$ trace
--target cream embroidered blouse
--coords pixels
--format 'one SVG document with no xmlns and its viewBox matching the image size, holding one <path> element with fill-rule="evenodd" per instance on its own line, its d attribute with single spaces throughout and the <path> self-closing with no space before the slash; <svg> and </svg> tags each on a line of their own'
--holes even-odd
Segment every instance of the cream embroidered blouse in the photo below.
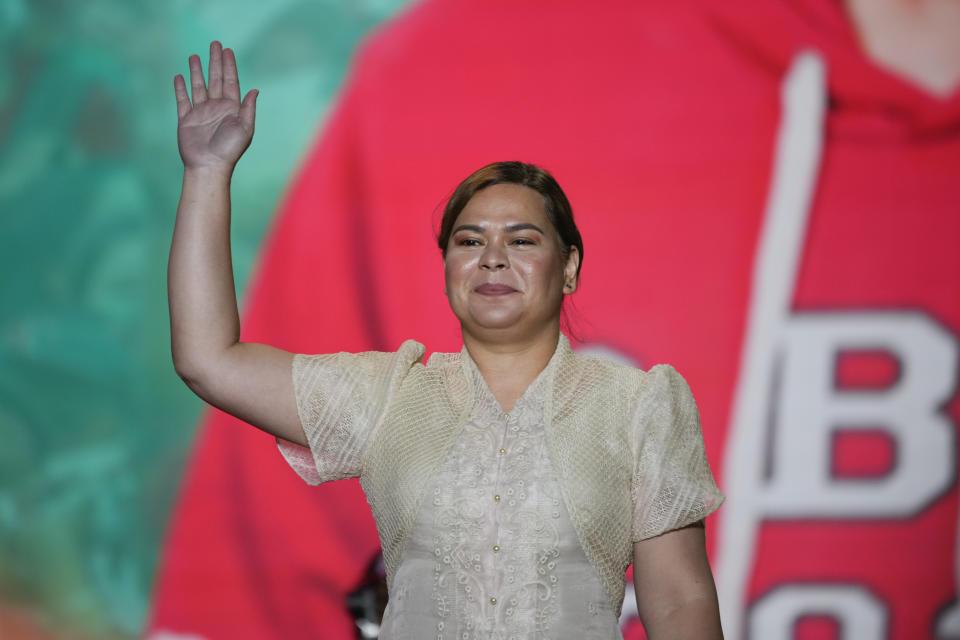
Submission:
<svg viewBox="0 0 960 640">
<path fill-rule="evenodd" d="M 542 373 L 506 415 L 475 368 L 476 392 L 473 415 L 456 440 L 422 506 L 399 567 L 380 635 L 382 640 L 436 638 L 440 640 L 492 639 L 620 640 L 617 616 L 608 602 L 595 570 L 584 555 L 563 502 L 561 490 L 547 451 L 543 424 L 544 382 Z"/>
<path fill-rule="evenodd" d="M 563 423 L 550 401 L 559 369 L 569 370 L 592 359 L 574 355 L 562 335 L 555 355 L 509 413 L 505 415 L 464 348 L 461 354 L 434 354 L 429 366 L 458 365 L 441 377 L 471 382 L 460 401 L 446 401 L 461 406 L 447 442 L 435 450 L 436 464 L 418 491 L 419 504 L 404 533 L 390 535 L 377 517 L 388 573 L 390 599 L 380 637 L 384 640 L 435 638 L 442 640 L 530 638 L 615 640 L 621 637 L 618 625 L 626 564 L 621 553 L 611 577 L 609 540 L 639 540 L 695 521 L 717 508 L 722 500 L 705 460 L 695 406 L 685 384 L 681 385 L 681 410 L 663 411 L 665 405 L 676 405 L 676 384 L 645 384 L 649 392 L 625 401 L 647 437 L 627 433 L 638 425 L 614 425 L 621 447 L 635 449 L 620 504 L 632 504 L 620 534 L 578 526 L 567 507 L 572 493 L 553 461 L 574 470 L 583 466 L 557 450 L 559 437 L 550 433 Z M 384 399 L 377 402 L 371 388 L 401 396 L 403 368 L 424 367 L 392 354 L 334 354 L 330 356 L 296 356 L 293 368 L 298 407 L 310 450 L 279 440 L 282 453 L 308 483 L 359 475 L 377 516 L 377 482 L 364 480 L 365 468 L 379 465 L 368 442 L 403 419 Z M 605 493 L 617 493 L 609 476 L 598 489 L 596 504 L 575 504 L 580 519 L 603 520 Z M 637 462 L 644 460 L 661 477 L 641 479 L 653 495 L 637 505 Z M 655 367 L 646 377 L 680 378 L 670 367 Z M 370 360 L 380 360 L 380 380 L 371 381 Z M 667 424 L 649 425 L 649 417 L 660 412 Z M 604 439 L 606 429 L 596 428 L 596 437 Z M 597 532 L 608 540 L 595 541 Z M 460 387 L 446 385 L 448 393 Z"/>
</svg>

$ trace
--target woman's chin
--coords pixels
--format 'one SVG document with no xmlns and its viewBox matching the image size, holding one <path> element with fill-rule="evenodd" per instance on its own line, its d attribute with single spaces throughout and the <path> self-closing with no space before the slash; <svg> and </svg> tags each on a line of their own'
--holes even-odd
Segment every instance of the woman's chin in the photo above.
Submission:
<svg viewBox="0 0 960 640">
<path fill-rule="evenodd" d="M 506 334 L 516 333 L 519 338 L 536 332 L 543 326 L 559 321 L 559 308 L 555 318 L 526 313 L 522 309 L 512 308 L 492 308 L 488 306 L 484 308 L 473 307 L 465 309 L 460 313 L 453 309 L 460 322 L 462 331 L 475 335 L 484 333 L 497 334 L 498 339 L 502 339 Z"/>
<path fill-rule="evenodd" d="M 515 318 L 494 318 L 472 319 L 468 322 L 461 321 L 461 331 L 482 338 L 485 334 L 488 338 L 500 342 L 515 339 L 525 341 L 540 334 L 552 325 L 557 326 L 559 322 L 559 317 L 552 320 L 548 319 Z"/>
<path fill-rule="evenodd" d="M 484 313 L 482 314 L 471 314 L 469 320 L 463 324 L 474 327 L 479 330 L 486 331 L 503 331 L 521 327 L 521 318 L 519 314 L 509 313 Z"/>
</svg>

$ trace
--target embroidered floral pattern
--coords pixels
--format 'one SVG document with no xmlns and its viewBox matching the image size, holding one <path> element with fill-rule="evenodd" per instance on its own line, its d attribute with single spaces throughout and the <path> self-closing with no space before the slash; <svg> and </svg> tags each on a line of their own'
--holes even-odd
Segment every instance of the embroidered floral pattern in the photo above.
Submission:
<svg viewBox="0 0 960 640">
<path fill-rule="evenodd" d="M 538 377 L 508 415 L 504 413 L 476 370 L 478 382 L 474 413 L 447 456 L 418 517 L 395 586 L 383 638 L 434 637 L 440 640 L 496 640 L 550 638 L 620 638 L 617 620 L 606 601 L 601 584 L 576 539 L 547 450 L 543 420 L 544 381 Z M 429 612 L 412 612 L 416 604 L 409 597 L 416 584 L 429 587 Z M 559 620 L 583 621 L 581 628 L 559 628 Z M 432 575 L 422 575 L 428 565 L 422 558 L 431 554 Z M 424 614 L 431 619 L 432 632 L 426 626 Z"/>
</svg>

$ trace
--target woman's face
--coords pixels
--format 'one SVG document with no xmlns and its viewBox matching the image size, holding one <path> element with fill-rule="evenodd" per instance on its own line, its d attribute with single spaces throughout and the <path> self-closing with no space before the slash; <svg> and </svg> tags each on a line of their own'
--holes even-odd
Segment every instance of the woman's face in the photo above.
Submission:
<svg viewBox="0 0 960 640">
<path fill-rule="evenodd" d="M 550 323 L 558 322 L 564 293 L 572 293 L 576 287 L 576 270 L 579 258 L 576 248 L 572 248 L 567 258 L 562 254 L 559 235 L 547 217 L 542 196 L 533 189 L 517 184 L 497 184 L 481 190 L 472 197 L 456 219 L 448 244 L 444 262 L 446 287 L 445 291 L 452 309 L 465 331 L 502 330 L 516 331 L 518 337 L 535 334 Z"/>
</svg>

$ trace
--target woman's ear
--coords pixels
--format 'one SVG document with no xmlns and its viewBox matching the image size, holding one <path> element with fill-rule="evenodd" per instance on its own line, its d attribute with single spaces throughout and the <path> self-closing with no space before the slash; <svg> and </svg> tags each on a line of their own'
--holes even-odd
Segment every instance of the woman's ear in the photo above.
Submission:
<svg viewBox="0 0 960 640">
<path fill-rule="evenodd" d="M 578 284 L 578 272 L 580 261 L 579 251 L 576 246 L 570 246 L 564 269 L 564 293 L 569 294 L 576 291 Z"/>
<path fill-rule="evenodd" d="M 445 252 L 441 252 L 441 271 L 443 279 L 443 287 L 442 291 L 443 295 L 449 299 L 449 293 L 447 283 L 446 263 L 446 259 Z"/>
</svg>

